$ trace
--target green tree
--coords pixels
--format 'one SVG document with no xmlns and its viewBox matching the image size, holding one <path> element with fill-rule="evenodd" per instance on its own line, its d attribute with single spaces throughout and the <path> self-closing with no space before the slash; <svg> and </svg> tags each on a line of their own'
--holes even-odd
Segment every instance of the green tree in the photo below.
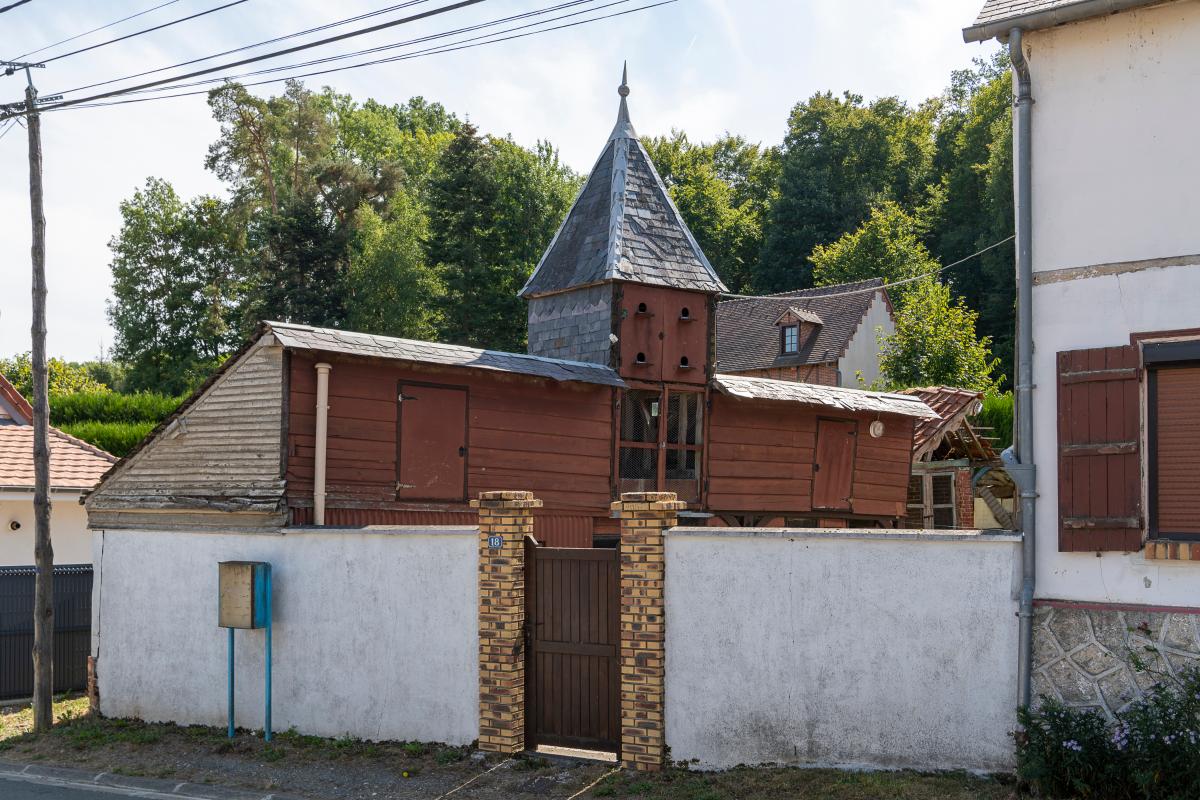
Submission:
<svg viewBox="0 0 1200 800">
<path fill-rule="evenodd" d="M 517 295 L 558 226 L 578 185 L 578 178 L 560 163 L 556 152 L 549 145 L 542 143 L 534 154 L 507 140 L 481 136 L 473 125 L 465 122 L 443 154 L 428 190 L 430 230 L 426 250 L 427 262 L 435 267 L 446 288 L 440 303 L 442 338 L 456 343 L 518 351 L 525 347 L 525 305 Z"/>
<path fill-rule="evenodd" d="M 51 358 L 47 360 L 49 393 L 51 396 L 84 392 L 100 392 L 107 391 L 108 387 L 95 379 L 83 366 L 71 363 L 55 358 Z M 32 402 L 33 391 L 31 354 L 28 352 L 7 358 L 0 358 L 0 374 L 12 383 L 16 390 Z"/>
<path fill-rule="evenodd" d="M 347 324 L 351 329 L 387 335 L 421 339 L 436 339 L 440 319 L 436 304 L 444 289 L 435 271 L 427 266 L 423 245 L 428 232 L 428 223 L 423 208 L 414 198 L 404 193 L 396 193 L 388 207 L 386 218 L 367 206 L 360 208 L 355 224 L 355 237 L 351 249 L 348 278 L 349 288 L 349 309 Z"/>
<path fill-rule="evenodd" d="M 893 389 L 932 385 L 945 385 L 990 392 L 998 390 L 993 374 L 998 362 L 989 352 L 990 339 L 977 338 L 975 328 L 977 315 L 960 300 L 953 297 L 949 286 L 930 278 L 914 283 L 897 311 L 895 333 L 880 337 L 881 352 L 880 365 L 886 388 Z"/>
<path fill-rule="evenodd" d="M 153 178 L 121 205 L 122 229 L 108 244 L 112 252 L 113 298 L 108 307 L 108 317 L 116 332 L 114 357 L 129 366 L 125 381 L 129 390 L 152 390 L 179 395 L 212 369 L 244 335 L 239 308 L 245 289 L 245 244 L 242 231 L 232 221 L 222 201 L 202 196 L 185 204 L 167 181 Z"/>
<path fill-rule="evenodd" d="M 778 196 L 772 205 L 762 251 L 754 273 L 753 286 L 759 292 L 773 292 L 810 286 L 812 278 L 809 257 L 813 249 L 857 228 L 868 215 L 872 206 L 891 199 L 909 210 L 925 204 L 932 175 L 935 106 L 926 104 L 914 111 L 896 97 L 885 97 L 866 104 L 861 96 L 847 93 L 839 99 L 828 92 L 816 94 L 792 110 L 782 152 Z"/>
<path fill-rule="evenodd" d="M 669 137 L 644 138 L 642 142 L 682 216 L 723 281 L 735 292 L 748 291 L 751 286 L 752 270 L 761 250 L 763 221 L 773 195 L 776 181 L 776 153 L 747 143 L 744 139 L 727 134 L 711 144 L 692 144 L 684 133 L 674 130 Z"/>
<path fill-rule="evenodd" d="M 818 286 L 852 282 L 879 277 L 889 284 L 935 272 L 939 267 L 919 238 L 922 232 L 919 223 L 891 200 L 872 209 L 867 220 L 861 227 L 830 244 L 817 246 L 810 257 L 813 267 L 813 282 Z M 889 293 L 894 303 L 902 304 L 913 283 L 892 288 Z"/>
</svg>

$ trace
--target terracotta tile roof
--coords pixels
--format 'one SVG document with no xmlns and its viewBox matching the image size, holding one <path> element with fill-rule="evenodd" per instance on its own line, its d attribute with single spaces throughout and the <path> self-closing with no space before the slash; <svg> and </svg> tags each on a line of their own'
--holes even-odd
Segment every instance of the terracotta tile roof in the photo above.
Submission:
<svg viewBox="0 0 1200 800">
<path fill-rule="evenodd" d="M 714 376 L 714 386 L 724 394 L 742 398 L 779 401 L 857 411 L 896 414 L 927 420 L 936 417 L 936 412 L 931 409 L 919 398 L 909 395 L 867 391 L 840 387 L 733 375 L 719 374 Z"/>
<path fill-rule="evenodd" d="M 114 456 L 51 427 L 50 434 L 50 486 L 55 489 L 91 489 L 116 460 Z M 33 446 L 33 427 L 29 425 L 0 424 L 0 487 L 7 488 L 32 489 L 34 481 Z"/>
<path fill-rule="evenodd" d="M 983 393 L 960 388 L 937 386 L 903 390 L 901 394 L 917 397 L 936 412 L 938 417 L 922 419 L 915 425 L 913 451 L 915 460 L 938 448 L 948 433 L 955 432 L 966 424 L 967 417 L 975 415 Z M 998 457 L 989 442 L 967 434 L 963 439 L 971 452 L 963 452 L 961 456 L 985 461 L 994 460 Z"/>
<path fill-rule="evenodd" d="M 885 284 L 880 278 L 860 282 L 815 288 L 753 298 L 724 300 L 717 304 L 717 369 L 725 374 L 759 369 L 829 363 L 842 356 L 874 299 Z M 807 337 L 797 354 L 781 354 L 779 334 L 775 322 L 790 309 L 815 316 L 821 323 L 815 336 Z"/>
</svg>

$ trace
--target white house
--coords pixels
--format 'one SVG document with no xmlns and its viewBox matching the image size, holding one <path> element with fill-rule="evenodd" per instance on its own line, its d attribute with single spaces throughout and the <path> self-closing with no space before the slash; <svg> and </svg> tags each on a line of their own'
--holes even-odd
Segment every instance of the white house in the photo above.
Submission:
<svg viewBox="0 0 1200 800">
<path fill-rule="evenodd" d="M 1000 38 L 1013 50 L 1017 86 L 1028 89 L 1027 149 L 1023 155 L 1020 91 L 1015 116 L 1019 250 L 1023 208 L 1027 203 L 1031 257 L 1033 459 L 1036 467 L 1036 557 L 1032 688 L 1073 705 L 1097 707 L 1110 714 L 1124 706 L 1151 681 L 1129 669 L 1128 654 L 1151 646 L 1160 650 L 1158 668 L 1173 671 L 1200 661 L 1200 403 L 1200 113 L 1195 102 L 1200 81 L 1200 2 L 1142 0 L 987 0 L 974 25 L 963 31 L 968 42 Z M 1022 194 L 1021 156 L 1029 156 L 1028 193 Z"/>
<path fill-rule="evenodd" d="M 32 408 L 4 377 L 0 375 L 0 566 L 26 566 L 34 563 L 34 520 L 33 491 L 34 481 Z M 84 442 L 52 428 L 50 432 L 51 526 L 55 562 L 59 564 L 90 564 L 92 560 L 91 533 L 88 529 L 86 512 L 80 503 L 80 495 L 94 486 L 115 460 L 111 455 Z"/>
</svg>

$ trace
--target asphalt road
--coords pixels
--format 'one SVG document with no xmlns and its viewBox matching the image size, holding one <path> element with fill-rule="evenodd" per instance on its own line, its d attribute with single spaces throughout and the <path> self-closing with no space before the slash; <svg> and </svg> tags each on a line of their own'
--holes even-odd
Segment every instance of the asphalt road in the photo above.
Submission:
<svg viewBox="0 0 1200 800">
<path fill-rule="evenodd" d="M 79 785 L 68 785 L 61 781 L 42 778 L 12 778 L 0 775 L 0 797 L 4 800 L 116 800 L 122 797 L 145 798 L 175 798 L 182 800 L 196 796 L 184 794 L 166 794 L 147 790 L 118 787 L 94 787 Z"/>
</svg>

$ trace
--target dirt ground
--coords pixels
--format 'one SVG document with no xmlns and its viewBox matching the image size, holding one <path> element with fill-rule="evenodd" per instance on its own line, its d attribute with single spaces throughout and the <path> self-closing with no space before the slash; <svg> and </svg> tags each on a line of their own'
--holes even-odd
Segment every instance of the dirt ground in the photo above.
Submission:
<svg viewBox="0 0 1200 800">
<path fill-rule="evenodd" d="M 548 798 L 654 798 L 660 800 L 780 800 L 797 797 L 824 800 L 1014 800 L 1018 795 L 1010 781 L 954 773 L 870 772 L 781 768 L 740 768 L 714 774 L 673 768 L 652 776 L 617 770 L 613 764 L 526 756 L 508 759 L 465 748 L 414 742 L 367 742 L 350 738 L 328 739 L 280 731 L 269 744 L 254 732 L 242 731 L 230 742 L 222 729 L 89 717 L 85 699 L 71 699 L 55 704 L 56 723 L 52 733 L 38 737 L 30 732 L 32 721 L 29 709 L 8 709 L 0 714 L 0 760 L 82 768 L 113 773 L 273 791 L 321 800 L 434 800 L 448 794 L 456 800 L 486 800 Z"/>
</svg>

